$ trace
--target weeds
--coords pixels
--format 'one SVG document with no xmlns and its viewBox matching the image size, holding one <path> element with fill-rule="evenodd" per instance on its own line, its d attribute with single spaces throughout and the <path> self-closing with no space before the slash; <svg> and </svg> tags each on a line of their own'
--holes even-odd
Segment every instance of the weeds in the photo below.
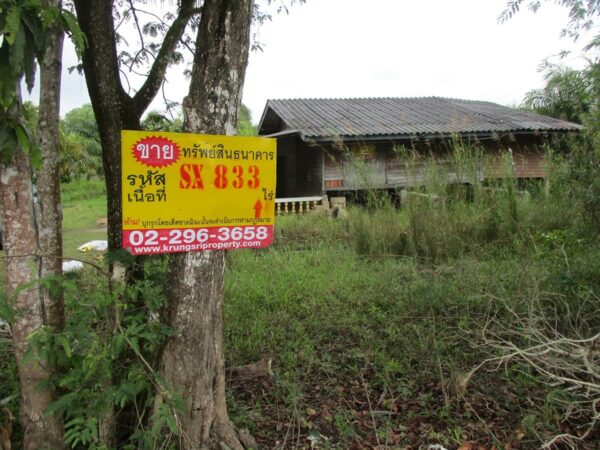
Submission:
<svg viewBox="0 0 600 450">
<path fill-rule="evenodd" d="M 483 446 L 535 448 L 548 436 L 562 432 L 565 403 L 564 390 L 543 384 L 539 372 L 526 364 L 507 364 L 506 371 L 478 374 L 464 390 L 469 371 L 491 354 L 480 336 L 491 316 L 508 330 L 517 324 L 514 317 L 530 318 L 531 299 L 536 298 L 548 321 L 538 324 L 548 332 L 581 333 L 599 329 L 594 299 L 599 289 L 598 242 L 588 236 L 581 221 L 581 203 L 573 201 L 573 191 L 554 176 L 548 186 L 539 183 L 528 186 L 528 193 L 509 176 L 490 186 L 478 179 L 479 162 L 464 153 L 426 169 L 414 159 L 415 178 L 431 180 L 415 191 L 403 208 L 397 208 L 393 196 L 367 190 L 363 206 L 350 207 L 347 219 L 334 221 L 318 216 L 288 217 L 279 222 L 278 240 L 272 250 L 232 254 L 226 289 L 227 353 L 232 362 L 256 359 L 265 353 L 275 356 L 275 373 L 285 383 L 275 382 L 271 395 L 281 399 L 278 411 L 288 422 L 284 448 L 302 448 L 318 441 L 324 448 L 440 444 L 456 449 L 474 441 Z M 271 443 L 277 438 L 256 426 L 261 442 Z M 457 176 L 450 179 L 441 176 L 451 163 Z M 448 183 L 459 179 L 471 181 L 457 186 Z M 561 162 L 555 162 L 555 173 L 560 174 Z M 592 433 L 586 439 L 598 442 Z M 307 407 L 317 415 L 306 414 Z"/>
<path fill-rule="evenodd" d="M 416 183 L 401 209 L 395 204 L 401 193 L 388 194 L 367 190 L 364 206 L 350 206 L 347 219 L 336 220 L 316 215 L 277 217 L 275 243 L 270 249 L 229 252 L 224 305 L 224 343 L 227 368 L 252 363 L 267 355 L 273 358 L 273 379 L 232 383 L 228 398 L 232 420 L 251 431 L 264 448 L 420 448 L 434 443 L 451 448 L 535 448 L 559 433 L 586 432 L 589 416 L 575 413 L 572 403 L 589 412 L 596 405 L 548 379 L 544 366 L 534 367 L 525 358 L 506 358 L 510 343 L 525 351 L 551 339 L 574 340 L 596 335 L 600 327 L 597 308 L 600 289 L 600 244 L 591 230 L 585 202 L 577 199 L 578 190 L 568 184 L 566 163 L 555 157 L 551 183 L 527 186 L 529 194 L 509 176 L 490 186 L 481 182 L 481 159 L 476 151 L 463 147 L 447 159 L 426 167 L 416 156 L 407 162 Z M 149 318 L 161 314 L 164 263 L 159 257 L 146 263 L 146 282 L 118 298 L 103 295 L 98 287 L 104 281 L 87 273 L 70 281 L 67 297 L 70 321 L 64 335 L 70 345 L 69 357 L 60 341 L 52 343 L 70 367 L 58 381 L 64 394 L 56 408 L 66 414 L 70 441 L 83 447 L 98 439 L 94 434 L 99 411 L 110 405 L 127 414 L 151 406 L 149 378 L 142 363 L 121 367 L 116 358 L 146 355 L 150 358 L 168 331 Z M 146 421 L 130 445 L 145 449 L 162 430 L 177 430 L 171 416 L 174 405 L 165 405 L 152 425 Z M 123 308 L 120 331 L 112 334 L 108 320 L 117 299 Z M 15 367 L 1 346 L 0 376 L 8 381 Z M 489 358 L 501 365 L 498 370 L 470 371 Z M 17 383 L 0 383 L 1 396 L 14 396 Z M 591 449 L 600 441 L 596 429 L 585 435 Z M 70 218 L 67 231 L 80 227 L 77 218 Z M 65 214 L 80 213 L 68 203 Z M 570 356 L 571 367 L 584 360 Z M 73 198 L 79 198 L 81 187 L 73 189 Z M 112 381 L 109 389 L 99 381 Z"/>
</svg>

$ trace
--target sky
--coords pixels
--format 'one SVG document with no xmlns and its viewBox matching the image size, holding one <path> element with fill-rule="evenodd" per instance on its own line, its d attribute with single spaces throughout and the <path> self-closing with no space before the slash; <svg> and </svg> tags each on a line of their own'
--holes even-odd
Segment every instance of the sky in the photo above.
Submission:
<svg viewBox="0 0 600 450">
<path fill-rule="evenodd" d="M 568 22 L 567 10 L 547 1 L 535 15 L 525 8 L 507 23 L 501 24 L 496 20 L 505 7 L 506 0 L 307 0 L 305 4 L 296 4 L 289 9 L 289 14 L 273 14 L 272 20 L 254 30 L 263 51 L 251 51 L 242 100 L 251 110 L 253 121 L 258 122 L 268 99 L 310 98 L 401 97 L 436 96 L 490 101 L 509 106 L 519 105 L 527 91 L 543 86 L 543 74 L 537 69 L 545 57 L 561 63 L 556 55 L 562 50 L 574 47 L 568 39 L 560 39 L 560 31 Z M 65 54 L 61 114 L 89 101 L 85 81 L 75 73 L 68 74 L 66 68 L 77 63 L 71 45 L 66 45 Z M 166 88 L 167 97 L 181 100 L 188 89 L 180 67 L 169 70 Z M 575 51 L 572 56 L 561 61 L 565 64 L 577 66 L 582 64 L 581 54 Z M 150 108 L 162 111 L 162 101 L 158 97 Z"/>
</svg>

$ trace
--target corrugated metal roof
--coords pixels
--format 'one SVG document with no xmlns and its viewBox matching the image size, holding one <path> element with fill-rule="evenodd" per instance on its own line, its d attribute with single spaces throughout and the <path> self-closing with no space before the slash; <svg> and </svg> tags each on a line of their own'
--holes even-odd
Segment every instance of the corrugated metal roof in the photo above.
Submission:
<svg viewBox="0 0 600 450">
<path fill-rule="evenodd" d="M 303 139 L 314 139 L 318 140 L 360 137 L 367 138 L 408 137 L 462 134 L 485 134 L 525 132 L 576 131 L 582 129 L 579 125 L 549 117 L 518 110 L 488 102 L 434 97 L 420 98 L 368 98 L 346 99 L 300 99 L 268 100 L 259 127 L 259 134 L 266 134 L 289 129 L 297 130 Z"/>
</svg>

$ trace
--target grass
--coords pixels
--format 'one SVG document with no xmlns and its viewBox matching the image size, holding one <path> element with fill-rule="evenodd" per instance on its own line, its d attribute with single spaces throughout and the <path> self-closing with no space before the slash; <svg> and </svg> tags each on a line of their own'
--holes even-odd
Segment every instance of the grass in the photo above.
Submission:
<svg viewBox="0 0 600 450">
<path fill-rule="evenodd" d="M 231 252 L 229 258 L 225 295 L 225 338 L 227 365 L 247 364 L 269 354 L 274 358 L 275 379 L 258 387 L 249 384 L 235 385 L 230 401 L 234 421 L 249 427 L 265 447 L 290 448 L 413 448 L 431 444 L 457 447 L 536 448 L 551 435 L 584 425 L 585 417 L 565 418 L 565 390 L 547 385 L 544 376 L 524 363 L 507 364 L 504 371 L 481 370 L 470 381 L 465 391 L 465 375 L 485 358 L 497 356 L 499 349 L 489 346 L 488 334 L 528 346 L 527 330 L 519 328 L 529 320 L 530 326 L 548 325 L 547 333 L 566 336 L 589 336 L 600 328 L 597 309 L 600 278 L 599 241 L 580 225 L 578 204 L 560 191 L 548 195 L 535 185 L 530 196 L 520 196 L 511 184 L 492 189 L 477 188 L 474 202 L 464 201 L 464 195 L 436 184 L 431 191 L 444 196 L 446 203 L 435 205 L 418 199 L 399 211 L 384 198 L 375 198 L 377 207 L 351 207 L 348 219 L 336 221 L 320 216 L 278 217 L 275 244 L 268 250 Z M 582 448 L 597 448 L 600 438 L 595 434 Z"/>
<path fill-rule="evenodd" d="M 576 238 L 548 230 L 566 224 L 555 216 L 545 228 L 539 219 L 537 208 L 549 207 L 541 200 L 536 208 L 528 200 L 517 205 L 523 218 L 512 237 L 506 229 L 489 237 L 485 233 L 473 234 L 473 228 L 456 226 L 465 223 L 467 216 L 481 214 L 481 209 L 449 208 L 443 211 L 418 212 L 422 222 L 434 215 L 437 221 L 416 238 L 434 242 L 435 251 L 420 249 L 410 238 L 411 210 L 381 209 L 352 208 L 347 222 L 316 216 L 279 219 L 276 244 L 269 250 L 230 252 L 225 294 L 225 340 L 228 365 L 246 364 L 271 354 L 276 370 L 273 383 L 242 403 L 232 395 L 233 410 L 242 414 L 233 417 L 251 428 L 266 447 L 279 440 L 281 448 L 304 448 L 320 435 L 322 448 L 360 448 L 379 445 L 415 446 L 438 443 L 454 449 L 464 442 L 501 448 L 515 441 L 514 430 L 529 429 L 517 438 L 522 448 L 536 448 L 540 436 L 556 429 L 557 405 L 547 400 L 535 373 L 486 373 L 478 374 L 466 394 L 458 389 L 456 381 L 489 354 L 480 348 L 482 327 L 494 316 L 509 320 L 507 309 L 523 314 L 537 297 L 549 310 L 560 309 L 565 295 L 569 295 L 570 314 L 586 310 L 584 297 L 566 288 L 570 285 L 597 293 L 600 286 L 591 275 L 600 272 L 600 262 L 595 261 L 598 243 L 584 249 Z M 439 226 L 451 226 L 462 243 L 431 236 L 447 236 Z M 243 398 L 255 389 L 244 384 L 237 393 Z M 271 424 L 274 416 L 285 425 L 279 433 Z M 589 326 L 598 325 L 598 316 L 590 317 Z M 489 404 L 496 404 L 497 410 L 490 413 Z M 499 227 L 509 227 L 497 218 Z M 498 391 L 513 394 L 499 397 Z M 536 422 L 535 433 L 528 423 Z"/>
<path fill-rule="evenodd" d="M 63 208 L 63 252 L 66 257 L 81 257 L 81 253 L 76 249 L 82 244 L 91 240 L 106 239 L 106 223 L 99 222 L 101 218 L 106 218 L 106 202 L 104 180 L 90 180 L 88 181 L 80 181 L 63 185 L 61 189 Z"/>
<path fill-rule="evenodd" d="M 295 449 L 423 448 L 434 443 L 449 448 L 537 448 L 544 439 L 567 429 L 577 430 L 584 423 L 579 415 L 563 421 L 565 391 L 559 386 L 549 387 L 541 373 L 520 362 L 506 364 L 501 371 L 488 366 L 475 374 L 465 391 L 464 375 L 486 358 L 499 354 L 484 338 L 484 330 L 513 339 L 515 344 L 526 343 L 527 337 L 513 335 L 521 318 L 534 317 L 539 324 L 552 321 L 551 333 L 586 336 L 600 328 L 597 306 L 600 289 L 600 243 L 581 225 L 579 205 L 559 190 L 547 195 L 539 188 L 529 197 L 517 197 L 509 185 L 497 190 L 476 190 L 474 202 L 465 202 L 463 194 L 434 182 L 422 191 L 442 195 L 447 201 L 436 206 L 417 199 L 399 211 L 384 196 L 363 207 L 350 207 L 348 218 L 338 221 L 322 215 L 276 217 L 275 243 L 269 249 L 229 251 L 225 283 L 224 340 L 226 367 L 252 363 L 267 355 L 273 358 L 274 377 L 246 382 L 228 381 L 228 407 L 235 424 L 248 428 L 264 448 Z M 104 239 L 107 231 L 97 223 L 106 211 L 103 186 L 95 182 L 63 186 L 65 255 L 80 255 L 75 248 L 89 239 Z M 89 274 L 81 278 L 81 288 L 71 292 L 70 307 L 77 308 L 83 298 L 93 299 L 95 286 Z M 7 377 L 16 370 L 8 358 L 1 358 L 0 377 Z M 600 437 L 596 434 L 582 448 L 598 448 Z M 0 399 L 15 392 L 2 390 L 9 384 L 0 383 Z M 162 277 L 161 258 L 152 276 Z"/>
</svg>

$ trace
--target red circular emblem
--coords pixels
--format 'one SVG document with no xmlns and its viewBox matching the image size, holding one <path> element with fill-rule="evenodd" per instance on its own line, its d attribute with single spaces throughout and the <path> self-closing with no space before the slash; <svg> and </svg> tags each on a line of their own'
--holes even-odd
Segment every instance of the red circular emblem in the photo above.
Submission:
<svg viewBox="0 0 600 450">
<path fill-rule="evenodd" d="M 138 162 L 150 167 L 166 167 L 176 162 L 180 156 L 180 150 L 178 145 L 169 139 L 159 136 L 146 137 L 138 141 L 133 145 L 132 150 L 133 155 Z"/>
</svg>

